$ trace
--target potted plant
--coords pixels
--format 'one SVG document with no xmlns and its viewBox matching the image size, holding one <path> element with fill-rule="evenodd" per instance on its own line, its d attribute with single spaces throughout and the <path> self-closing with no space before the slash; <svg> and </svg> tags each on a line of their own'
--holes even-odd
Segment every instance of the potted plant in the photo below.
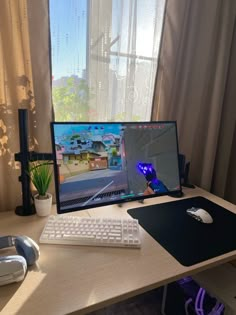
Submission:
<svg viewBox="0 0 236 315">
<path fill-rule="evenodd" d="M 37 191 L 37 194 L 34 195 L 34 202 L 36 210 L 36 213 L 40 216 L 45 216 L 49 215 L 51 211 L 52 199 L 52 194 L 48 193 L 48 189 L 50 184 L 52 180 L 52 171 L 50 166 L 51 162 L 43 162 L 41 163 L 37 162 L 33 162 L 30 168 L 29 172 L 31 180 Z"/>
</svg>

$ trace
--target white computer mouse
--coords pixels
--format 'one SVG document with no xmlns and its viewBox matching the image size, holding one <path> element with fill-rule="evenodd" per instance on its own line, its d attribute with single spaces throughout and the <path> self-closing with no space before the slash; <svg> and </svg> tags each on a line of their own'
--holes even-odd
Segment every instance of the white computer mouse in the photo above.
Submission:
<svg viewBox="0 0 236 315">
<path fill-rule="evenodd" d="M 186 212 L 192 217 L 198 221 L 208 224 L 213 223 L 213 219 L 211 215 L 205 210 L 201 208 L 197 208 L 193 207 L 189 209 L 188 208 Z"/>
</svg>

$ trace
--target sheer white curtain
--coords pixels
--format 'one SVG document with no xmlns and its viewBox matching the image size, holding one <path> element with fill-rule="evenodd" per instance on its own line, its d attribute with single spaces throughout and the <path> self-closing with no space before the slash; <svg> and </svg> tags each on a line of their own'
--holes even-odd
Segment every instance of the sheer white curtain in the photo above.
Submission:
<svg viewBox="0 0 236 315">
<path fill-rule="evenodd" d="M 91 0 L 89 10 L 89 34 L 90 38 L 89 57 L 89 70 L 88 75 L 89 85 L 95 93 L 96 97 L 91 100 L 91 106 L 95 111 L 99 120 L 105 119 L 112 120 L 150 120 L 151 107 L 153 94 L 153 88 L 157 65 L 157 61 L 161 32 L 162 20 L 164 9 L 164 1 L 150 1 L 124 0 Z"/>
<path fill-rule="evenodd" d="M 165 0 L 88 0 L 83 8 L 83 1 L 66 1 L 67 5 L 60 13 L 55 0 L 51 0 L 52 56 L 53 74 L 57 72 L 58 65 L 63 66 L 64 61 L 67 57 L 67 66 L 64 73 L 57 74 L 53 81 L 54 97 L 56 120 L 68 120 L 113 121 L 150 120 L 154 83 L 157 67 L 159 49 L 165 4 Z M 68 22 L 66 28 L 56 15 L 63 13 Z M 65 93 L 71 96 L 72 89 L 75 93 L 73 103 L 64 98 Z M 70 89 L 62 91 L 66 84 L 70 84 Z M 67 107 L 66 113 L 61 109 Z M 63 83 L 60 77 L 64 76 Z M 58 3 L 62 5 L 62 1 Z"/>
</svg>

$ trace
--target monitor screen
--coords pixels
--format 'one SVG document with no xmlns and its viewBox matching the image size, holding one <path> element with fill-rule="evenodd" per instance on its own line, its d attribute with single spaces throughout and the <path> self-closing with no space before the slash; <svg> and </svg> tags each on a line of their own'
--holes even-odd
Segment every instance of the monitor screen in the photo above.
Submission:
<svg viewBox="0 0 236 315">
<path fill-rule="evenodd" d="M 93 123 L 67 122 L 69 123 L 53 122 L 51 126 L 54 163 L 57 206 L 57 212 L 62 213 L 129 201 L 146 199 L 152 197 L 180 192 L 181 188 L 179 175 L 177 131 L 176 122 L 157 122 Z"/>
</svg>

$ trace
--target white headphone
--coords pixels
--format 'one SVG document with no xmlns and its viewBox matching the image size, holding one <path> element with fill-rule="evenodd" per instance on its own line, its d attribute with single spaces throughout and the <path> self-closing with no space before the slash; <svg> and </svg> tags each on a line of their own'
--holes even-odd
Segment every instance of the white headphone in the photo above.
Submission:
<svg viewBox="0 0 236 315">
<path fill-rule="evenodd" d="M 19 255 L 4 256 L 0 258 L 0 286 L 3 285 L 14 282 L 18 282 L 23 280 L 25 276 L 27 270 L 27 266 L 33 265 L 38 259 L 40 254 L 39 247 L 35 241 L 30 238 L 26 236 L 4 236 L 0 238 L 0 249 L 6 248 L 14 246 L 18 254 Z"/>
</svg>

